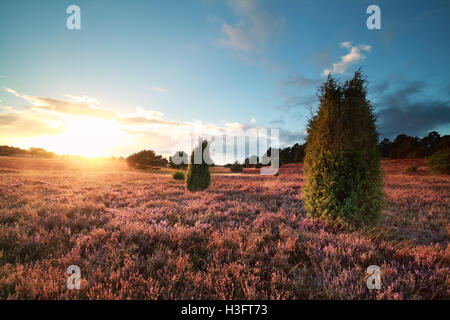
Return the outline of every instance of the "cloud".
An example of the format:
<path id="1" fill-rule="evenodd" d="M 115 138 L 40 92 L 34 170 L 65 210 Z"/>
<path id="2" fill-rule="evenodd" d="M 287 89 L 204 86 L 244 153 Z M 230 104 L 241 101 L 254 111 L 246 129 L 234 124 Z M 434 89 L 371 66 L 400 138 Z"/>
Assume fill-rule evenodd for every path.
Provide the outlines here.
<path id="1" fill-rule="evenodd" d="M 250 131 L 258 130 L 253 120 L 251 125 L 238 122 L 226 122 L 219 125 L 212 123 L 178 121 L 167 119 L 162 112 L 137 107 L 135 112 L 124 114 L 119 114 L 102 107 L 45 97 L 37 97 L 20 93 L 10 88 L 3 88 L 8 92 L 26 100 L 31 106 L 23 108 L 0 107 L 0 144 L 8 144 L 27 148 L 31 146 L 40 146 L 59 154 L 104 155 L 128 155 L 133 152 L 150 148 L 157 152 L 170 151 L 167 156 L 178 150 L 191 151 L 198 137 L 208 137 L 223 136 L 244 138 Z M 67 95 L 72 101 L 96 101 L 83 95 L 79 97 Z"/>
<path id="2" fill-rule="evenodd" d="M 289 112 L 294 109 L 301 108 L 305 108 L 309 109 L 313 107 L 313 106 L 317 101 L 317 97 L 313 95 L 310 95 L 306 96 L 291 96 L 285 99 L 285 100 L 282 105 L 281 105 L 276 108 L 284 112 Z"/>
<path id="3" fill-rule="evenodd" d="M 315 87 L 319 85 L 320 84 L 320 80 L 316 79 L 312 79 L 307 77 L 301 76 L 292 76 L 288 79 L 283 81 L 278 82 L 278 85 L 282 87 L 294 87 L 297 89 L 305 89 Z"/>
<path id="4" fill-rule="evenodd" d="M 250 124 L 251 122 L 252 124 L 256 123 L 256 120 L 253 116 L 250 120 Z"/>
<path id="5" fill-rule="evenodd" d="M 39 117 L 27 111 L 18 111 L 10 107 L 0 109 L 0 137 L 7 139 L 13 137 L 17 139 L 25 138 L 37 135 L 46 135 L 59 134 L 61 131 L 61 127 L 51 121 L 52 120 Z"/>
<path id="6" fill-rule="evenodd" d="M 73 101 L 77 103 L 93 105 L 97 105 L 101 103 L 96 98 L 87 96 L 88 95 L 77 96 L 66 94 L 65 96 L 69 98 Z"/>
<path id="7" fill-rule="evenodd" d="M 220 46 L 229 47 L 239 51 L 249 52 L 258 47 L 264 46 L 272 36 L 281 30 L 285 23 L 284 17 L 277 17 L 268 10 L 262 7 L 260 2 L 253 0 L 228 0 L 227 3 L 239 20 L 234 24 L 220 20 L 222 24 L 221 29 L 222 37 L 216 42 Z"/>
<path id="8" fill-rule="evenodd" d="M 280 119 L 277 119 L 269 121 L 270 124 L 273 125 L 282 125 L 284 126 L 286 124 L 284 120 Z"/>
<path id="9" fill-rule="evenodd" d="M 291 146 L 296 143 L 300 143 L 305 141 L 306 136 L 305 132 L 296 131 L 292 130 L 284 129 L 280 129 L 280 145 L 283 146 Z"/>
<path id="10" fill-rule="evenodd" d="M 4 88 L 4 90 L 16 96 L 26 100 L 32 105 L 28 108 L 38 111 L 47 112 L 58 114 L 66 114 L 109 119 L 115 116 L 114 112 L 109 110 L 96 107 L 96 106 L 85 103 L 67 101 L 43 97 L 32 96 L 18 93 L 16 90 L 9 88 Z M 68 95 L 73 99 L 83 100 L 84 101 L 89 100 L 99 102 L 96 99 L 85 96 L 81 97 L 72 96 Z"/>
<path id="11" fill-rule="evenodd" d="M 250 51 L 253 47 L 250 40 L 247 35 L 242 29 L 242 23 L 235 27 L 231 26 L 225 22 L 221 27 L 221 32 L 225 34 L 228 37 L 218 40 L 218 44 L 222 46 L 227 46 L 231 47 L 235 49 L 242 50 L 246 52 Z"/>
<path id="12" fill-rule="evenodd" d="M 160 87 L 152 87 L 152 90 L 160 93 L 164 93 L 167 92 L 167 89 Z"/>
<path id="13" fill-rule="evenodd" d="M 372 49 L 370 45 L 364 45 L 352 46 L 349 41 L 340 43 L 341 48 L 348 49 L 349 53 L 341 57 L 341 61 L 334 63 L 331 69 L 324 69 L 322 73 L 323 76 L 327 76 L 331 73 L 336 74 L 341 74 L 346 73 L 347 69 L 351 66 L 364 59 L 365 57 L 362 52 L 368 52 Z"/>
<path id="14" fill-rule="evenodd" d="M 450 126 L 450 101 L 434 98 L 430 98 L 422 94 L 427 85 L 422 81 L 411 81 L 402 83 L 399 87 L 392 88 L 393 84 L 389 81 L 382 83 L 382 92 L 386 92 L 381 97 L 376 100 L 380 126 L 380 133 L 382 137 L 392 138 L 399 134 L 406 134 L 414 136 L 422 136 L 434 130 L 441 126 Z"/>

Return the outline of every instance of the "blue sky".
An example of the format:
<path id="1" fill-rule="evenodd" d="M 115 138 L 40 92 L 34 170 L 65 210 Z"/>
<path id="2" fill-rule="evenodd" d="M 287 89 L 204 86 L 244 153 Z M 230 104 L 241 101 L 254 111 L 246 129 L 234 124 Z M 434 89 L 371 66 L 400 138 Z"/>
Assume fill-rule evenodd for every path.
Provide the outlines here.
<path id="1" fill-rule="evenodd" d="M 401 133 L 421 136 L 432 130 L 437 130 L 442 134 L 450 134 L 450 117 L 449 46 L 450 3 L 446 1 L 366 1 L 360 0 L 316 1 L 119 1 L 115 0 L 55 1 L 1 0 L 0 9 L 0 143 L 23 147 L 40 146 L 65 154 L 72 143 L 74 152 L 89 155 L 125 155 L 146 147 L 165 153 L 172 152 L 193 126 L 203 135 L 252 128 L 279 128 L 282 146 L 303 141 L 306 122 L 317 103 L 315 90 L 330 69 L 341 80 L 347 79 L 361 65 L 370 82 L 370 95 L 378 111 L 381 136 L 392 138 Z M 366 7 L 376 3 L 381 9 L 381 30 L 369 30 L 366 26 Z M 81 8 L 81 30 L 66 29 L 66 8 L 73 3 Z"/>

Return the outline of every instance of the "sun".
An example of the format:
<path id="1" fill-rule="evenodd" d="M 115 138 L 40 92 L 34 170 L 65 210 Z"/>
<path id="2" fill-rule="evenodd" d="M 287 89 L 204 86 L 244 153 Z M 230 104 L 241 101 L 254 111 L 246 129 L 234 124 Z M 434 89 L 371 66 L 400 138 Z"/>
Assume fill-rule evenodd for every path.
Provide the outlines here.
<path id="1" fill-rule="evenodd" d="M 62 130 L 60 134 L 54 136 L 46 137 L 42 144 L 52 151 L 58 154 L 64 154 L 79 155 L 92 158 L 97 157 L 103 157 L 115 155 L 115 151 L 122 146 L 129 144 L 131 139 L 130 135 L 125 131 L 119 122 L 114 119 L 103 119 L 84 117 L 68 116 L 60 123 Z"/>

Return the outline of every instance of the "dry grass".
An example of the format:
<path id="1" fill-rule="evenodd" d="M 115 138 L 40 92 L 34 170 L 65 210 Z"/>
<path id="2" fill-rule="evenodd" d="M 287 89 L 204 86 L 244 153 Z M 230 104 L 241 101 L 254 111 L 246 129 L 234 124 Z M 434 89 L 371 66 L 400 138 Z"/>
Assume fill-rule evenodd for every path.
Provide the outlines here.
<path id="1" fill-rule="evenodd" d="M 255 169 L 245 169 L 242 174 L 231 174 L 228 169 L 213 167 L 212 184 L 207 191 L 195 193 L 184 192 L 183 182 L 172 179 L 170 169 L 151 172 L 129 170 L 122 162 L 88 162 L 0 157 L 0 299 L 64 299 L 68 298 L 93 299 L 210 299 L 449 299 L 449 250 L 447 246 L 449 236 L 450 176 L 432 175 L 422 160 L 383 161 L 387 207 L 378 228 L 352 232 L 332 229 L 320 222 L 306 217 L 301 200 L 303 170 L 301 165 L 289 165 L 281 169 L 279 177 L 260 176 Z M 382 269 L 382 290 L 368 290 L 364 281 L 366 268 L 374 263 Z M 65 269 L 71 264 L 80 265 L 83 279 L 81 290 L 67 290 Z M 405 168 L 411 165 L 419 166 L 415 174 L 406 174 Z"/>

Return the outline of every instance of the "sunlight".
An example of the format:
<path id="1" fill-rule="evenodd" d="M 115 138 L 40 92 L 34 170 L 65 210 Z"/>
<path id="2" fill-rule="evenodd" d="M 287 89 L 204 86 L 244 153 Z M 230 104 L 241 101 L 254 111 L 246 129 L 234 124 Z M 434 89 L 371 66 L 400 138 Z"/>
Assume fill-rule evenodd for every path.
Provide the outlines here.
<path id="1" fill-rule="evenodd" d="M 116 155 L 115 150 L 120 147 L 129 144 L 131 140 L 131 136 L 123 130 L 120 124 L 116 121 L 112 119 L 104 119 L 68 116 L 64 120 L 61 124 L 63 131 L 60 135 L 42 137 L 35 140 L 36 144 L 45 146 L 49 150 L 51 150 L 58 154 L 65 154 L 78 155 L 86 157 L 99 157 Z"/>

